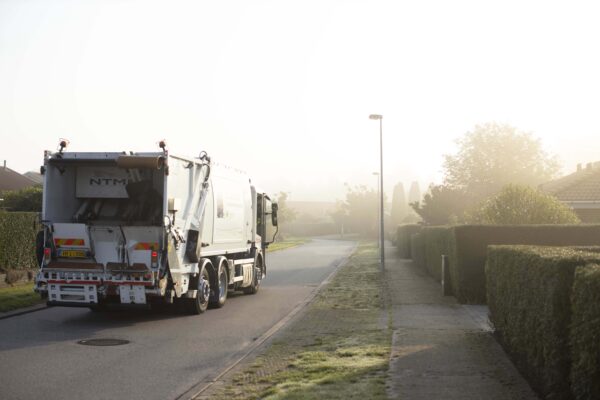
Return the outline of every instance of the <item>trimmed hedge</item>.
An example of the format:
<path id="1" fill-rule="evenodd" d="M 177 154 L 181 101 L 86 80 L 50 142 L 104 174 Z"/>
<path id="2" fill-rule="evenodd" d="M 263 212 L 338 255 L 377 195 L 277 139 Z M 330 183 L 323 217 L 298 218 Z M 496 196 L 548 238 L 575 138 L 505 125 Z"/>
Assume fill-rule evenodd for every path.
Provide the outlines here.
<path id="1" fill-rule="evenodd" d="M 583 246 L 600 245 L 600 225 L 530 225 L 508 226 L 478 225 L 462 225 L 451 227 L 442 227 L 447 232 L 443 234 L 438 231 L 439 227 L 431 227 L 423 228 L 421 232 L 424 236 L 421 252 L 429 254 L 422 261 L 415 259 L 418 265 L 426 268 L 434 278 L 440 280 L 441 268 L 440 254 L 448 254 L 450 263 L 450 281 L 453 293 L 461 303 L 485 303 L 486 293 L 485 265 L 488 245 L 499 245 L 503 244 L 514 245 L 522 244 L 533 245 L 568 246 Z"/>
<path id="2" fill-rule="evenodd" d="M 441 227 L 425 227 L 422 231 L 425 237 L 424 242 L 424 262 L 423 266 L 427 269 L 427 271 L 436 281 L 441 282 L 442 278 L 441 257 L 444 254 L 448 255 L 451 263 L 455 252 L 455 247 L 453 231 L 452 227 Z"/>
<path id="3" fill-rule="evenodd" d="M 456 260 L 450 260 L 450 270 L 453 288 L 457 288 L 457 297 L 462 302 L 473 303 L 484 302 L 486 298 L 485 279 L 485 263 L 488 245 L 498 245 L 502 244 L 517 245 L 572 246 L 579 246 L 600 245 L 600 225 L 530 225 L 508 226 L 465 225 L 455 227 L 456 253 Z"/>
<path id="4" fill-rule="evenodd" d="M 38 229 L 37 218 L 38 213 L 30 212 L 0 212 L 0 270 L 8 271 L 13 269 L 32 268 L 37 268 L 37 263 L 35 255 L 35 240 Z"/>
<path id="5" fill-rule="evenodd" d="M 411 258 L 411 236 L 421 231 L 422 225 L 416 224 L 407 224 L 403 225 L 399 225 L 397 228 L 395 240 L 395 244 L 397 247 L 401 258 Z"/>
<path id="6" fill-rule="evenodd" d="M 571 399 L 570 381 L 571 361 L 569 341 L 572 315 L 571 302 L 575 272 L 577 268 L 587 264 L 600 262 L 600 254 L 558 247 L 506 246 L 490 246 L 485 269 L 487 288 L 487 297 L 491 320 L 502 344 L 532 385 L 546 398 L 559 399 Z M 583 368 L 581 374 L 588 375 L 590 369 Z M 585 332 L 590 332 L 589 327 L 585 327 Z"/>
<path id="7" fill-rule="evenodd" d="M 575 273 L 572 295 L 572 319 L 570 337 L 572 359 L 571 378 L 573 395 L 577 399 L 600 399 L 600 265 L 594 264 L 578 267 Z"/>
<path id="8" fill-rule="evenodd" d="M 414 262 L 419 266 L 425 266 L 425 245 L 426 237 L 422 232 L 411 235 L 410 241 L 411 245 L 411 256 Z"/>

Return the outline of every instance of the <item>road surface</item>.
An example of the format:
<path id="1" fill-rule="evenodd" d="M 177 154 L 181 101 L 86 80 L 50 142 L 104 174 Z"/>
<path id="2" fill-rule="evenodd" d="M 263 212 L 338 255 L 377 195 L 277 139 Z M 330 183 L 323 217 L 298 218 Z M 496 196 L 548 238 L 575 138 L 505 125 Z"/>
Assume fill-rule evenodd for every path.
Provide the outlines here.
<path id="1" fill-rule="evenodd" d="M 190 316 L 172 311 L 156 312 L 143 310 L 94 313 L 87 309 L 57 307 L 0 320 L 0 398 L 5 399 L 158 399 L 175 399 L 214 378 L 249 349 L 253 342 L 304 301 L 350 252 L 354 246 L 354 242 L 333 240 L 314 240 L 304 245 L 268 254 L 267 264 L 268 275 L 257 295 L 230 295 L 224 308 L 211 310 L 199 316 Z M 96 338 L 124 339 L 131 342 L 125 345 L 100 347 L 80 345 L 77 341 Z"/>

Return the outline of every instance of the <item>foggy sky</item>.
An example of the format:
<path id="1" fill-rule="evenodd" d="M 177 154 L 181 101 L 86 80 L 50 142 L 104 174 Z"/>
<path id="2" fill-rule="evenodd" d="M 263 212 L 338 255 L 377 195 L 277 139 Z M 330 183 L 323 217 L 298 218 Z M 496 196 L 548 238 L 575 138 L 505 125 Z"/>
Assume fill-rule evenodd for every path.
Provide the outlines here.
<path id="1" fill-rule="evenodd" d="M 598 160 L 600 124 L 597 114 L 600 85 L 600 59 L 596 50 L 600 33 L 595 2 L 502 1 L 492 2 L 470 1 L 212 1 L 0 0 L 0 159 L 19 172 L 39 169 L 44 149 L 55 149 L 60 137 L 69 138 L 71 151 L 152 151 L 160 139 L 166 138 L 172 152 L 194 156 L 204 149 L 221 162 L 246 170 L 263 189 L 273 192 L 290 191 L 292 200 L 331 200 L 344 197 L 344 183 L 374 185 L 379 164 L 378 122 L 367 119 L 370 113 L 383 114 L 385 187 L 389 197 L 396 182 L 419 181 L 422 191 L 430 181 L 441 181 L 442 154 L 454 151 L 453 141 L 479 123 L 494 121 L 511 124 L 542 138 L 547 151 L 560 156 L 566 173 L 575 169 L 575 163 Z"/>

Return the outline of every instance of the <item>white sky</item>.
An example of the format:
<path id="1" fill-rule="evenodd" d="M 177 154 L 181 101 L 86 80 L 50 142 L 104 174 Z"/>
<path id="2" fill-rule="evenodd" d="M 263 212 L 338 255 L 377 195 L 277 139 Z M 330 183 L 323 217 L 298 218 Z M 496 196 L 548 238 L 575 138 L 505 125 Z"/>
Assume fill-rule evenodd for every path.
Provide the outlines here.
<path id="1" fill-rule="evenodd" d="M 378 122 L 367 119 L 370 113 L 384 114 L 384 174 L 387 192 L 402 179 L 406 191 L 414 179 L 424 188 L 430 181 L 441 181 L 442 154 L 454 151 L 454 140 L 480 123 L 491 121 L 506 122 L 542 138 L 549 152 L 559 154 L 567 173 L 579 162 L 600 161 L 600 45 L 600 8 L 591 1 L 286 1 L 234 1 L 0 0 L 0 159 L 19 172 L 39 169 L 44 149 L 55 149 L 60 136 L 71 140 L 71 151 L 152 151 L 159 139 L 166 138 L 172 153 L 195 155 L 203 149 L 221 162 L 245 169 L 261 187 L 273 192 L 290 191 L 292 200 L 332 200 L 345 196 L 344 182 L 374 185 L 379 164 Z"/>

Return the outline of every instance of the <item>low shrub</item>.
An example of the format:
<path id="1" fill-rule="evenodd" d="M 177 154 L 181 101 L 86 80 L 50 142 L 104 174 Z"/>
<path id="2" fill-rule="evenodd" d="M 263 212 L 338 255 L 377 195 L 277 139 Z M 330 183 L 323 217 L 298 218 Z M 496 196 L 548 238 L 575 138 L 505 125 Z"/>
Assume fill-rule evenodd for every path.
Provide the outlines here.
<path id="1" fill-rule="evenodd" d="M 409 259 L 412 258 L 411 251 L 411 236 L 421 231 L 422 226 L 418 224 L 406 224 L 404 225 L 399 225 L 397 228 L 395 240 L 395 245 L 397 246 L 399 254 L 401 258 Z"/>
<path id="2" fill-rule="evenodd" d="M 577 268 L 575 274 L 572 295 L 572 316 L 570 336 L 570 340 L 572 359 L 571 378 L 573 395 L 577 399 L 600 399 L 600 264 L 589 264 Z"/>
<path id="3" fill-rule="evenodd" d="M 8 271 L 13 269 L 32 268 L 36 268 L 37 264 L 35 254 L 35 240 L 38 229 L 37 222 L 37 213 L 29 212 L 0 212 L 0 270 Z"/>
<path id="4" fill-rule="evenodd" d="M 7 284 L 13 284 L 27 282 L 32 280 L 34 275 L 32 269 L 12 269 L 7 271 L 5 280 Z"/>
<path id="5" fill-rule="evenodd" d="M 490 246 L 485 267 L 487 290 L 487 300 L 490 312 L 490 319 L 502 344 L 532 385 L 546 398 L 559 399 L 569 399 L 571 395 L 569 381 L 571 366 L 569 339 L 569 329 L 572 317 L 571 300 L 575 272 L 578 267 L 595 262 L 600 262 L 600 254 L 560 247 L 502 246 Z"/>

